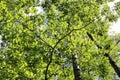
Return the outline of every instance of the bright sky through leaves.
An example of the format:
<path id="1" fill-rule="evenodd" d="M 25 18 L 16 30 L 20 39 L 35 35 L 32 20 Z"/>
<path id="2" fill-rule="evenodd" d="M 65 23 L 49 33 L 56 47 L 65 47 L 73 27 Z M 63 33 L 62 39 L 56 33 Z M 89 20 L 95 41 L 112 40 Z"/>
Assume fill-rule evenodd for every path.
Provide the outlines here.
<path id="1" fill-rule="evenodd" d="M 110 27 L 109 34 L 112 35 L 117 34 L 115 33 L 120 33 L 120 19 L 118 19 L 117 22 L 113 23 Z M 112 8 L 114 5 L 115 4 L 111 2 L 110 4 L 109 2 L 110 7 Z M 116 0 L 115 2 L 119 2 L 120 0 Z"/>
<path id="2" fill-rule="evenodd" d="M 111 35 L 113 35 L 117 33 L 120 33 L 120 25 L 119 27 L 120 23 L 120 18 L 117 22 L 113 23 L 110 27 L 110 29 L 108 33 Z M 111 8 L 112 9 L 113 9 L 114 3 L 119 2 L 120 0 L 115 0 L 113 4 L 113 2 L 110 2 L 109 4 Z M 41 7 L 36 7 L 38 10 L 38 14 L 41 10 L 44 14 L 44 11 L 42 7 L 40 6 Z M 41 2 L 42 0 L 39 1 Z"/>
<path id="3" fill-rule="evenodd" d="M 110 32 L 109 30 L 110 35 L 118 33 L 120 33 L 120 19 L 118 19 L 118 21 L 114 23 L 113 24 L 110 28 Z"/>

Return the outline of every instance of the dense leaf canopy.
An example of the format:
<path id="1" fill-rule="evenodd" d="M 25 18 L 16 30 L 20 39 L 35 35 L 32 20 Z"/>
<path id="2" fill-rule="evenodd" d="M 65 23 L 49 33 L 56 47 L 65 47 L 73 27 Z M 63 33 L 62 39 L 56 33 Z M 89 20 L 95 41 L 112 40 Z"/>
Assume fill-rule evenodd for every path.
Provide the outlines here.
<path id="1" fill-rule="evenodd" d="M 117 53 L 120 51 L 119 47 L 116 42 L 113 38 L 108 36 L 108 31 L 110 24 L 118 19 L 120 15 L 120 7 L 119 2 L 115 4 L 114 9 L 113 9 L 115 13 L 113 13 L 107 3 L 115 0 L 42 0 L 41 2 L 38 0 L 0 0 L 0 33 L 1 37 L 0 56 L 0 79 L 3 80 L 54 80 L 72 80 L 74 79 L 72 56 L 76 54 L 78 57 L 78 64 L 77 64 L 80 68 L 80 75 L 82 79 L 87 80 L 117 80 L 117 75 L 113 68 L 110 64 L 108 58 L 104 56 L 108 51 L 111 56 L 118 66 L 120 66 L 120 63 L 118 63 L 119 58 Z M 93 36 L 94 42 L 87 33 L 91 33 L 89 34 Z M 100 49 L 97 45 L 101 45 L 101 49 Z"/>

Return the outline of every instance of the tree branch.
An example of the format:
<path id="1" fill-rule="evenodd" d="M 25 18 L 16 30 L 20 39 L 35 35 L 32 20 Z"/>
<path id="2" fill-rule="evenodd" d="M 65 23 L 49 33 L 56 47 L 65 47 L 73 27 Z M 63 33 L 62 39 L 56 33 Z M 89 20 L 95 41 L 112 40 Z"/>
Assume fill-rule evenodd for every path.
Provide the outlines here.
<path id="1" fill-rule="evenodd" d="M 106 54 L 104 56 L 108 57 L 109 61 L 109 62 L 113 68 L 115 72 L 116 72 L 119 77 L 120 77 L 120 69 L 112 59 L 109 55 L 108 53 L 104 53 Z"/>
<path id="2" fill-rule="evenodd" d="M 48 45 L 52 50 L 54 48 L 42 38 L 40 37 L 39 37 L 42 41 Z"/>
<path id="3" fill-rule="evenodd" d="M 120 40 L 118 40 L 114 47 L 109 51 L 109 53 L 106 53 L 103 55 L 109 59 L 109 63 L 110 63 L 112 67 L 119 77 L 120 77 L 120 69 L 112 59 L 109 55 L 110 52 L 120 41 Z M 87 32 L 88 37 L 93 41 L 94 41 L 95 45 L 99 48 L 97 49 L 102 49 L 102 46 L 98 45 L 94 39 L 93 38 L 91 34 Z"/>
<path id="4" fill-rule="evenodd" d="M 50 60 L 47 65 L 46 67 L 45 76 L 45 80 L 49 80 L 48 79 L 47 75 L 49 67 L 52 62 L 52 56 L 54 52 L 54 51 L 57 46 L 61 41 L 72 33 L 72 32 L 81 30 L 87 27 L 89 26 L 87 25 L 89 25 L 95 21 L 94 19 L 89 22 L 89 23 L 78 29 L 73 29 L 69 32 L 67 33 L 62 37 L 58 40 L 52 49 L 51 55 L 50 56 Z M 98 22 L 100 19 L 99 17 Z"/>

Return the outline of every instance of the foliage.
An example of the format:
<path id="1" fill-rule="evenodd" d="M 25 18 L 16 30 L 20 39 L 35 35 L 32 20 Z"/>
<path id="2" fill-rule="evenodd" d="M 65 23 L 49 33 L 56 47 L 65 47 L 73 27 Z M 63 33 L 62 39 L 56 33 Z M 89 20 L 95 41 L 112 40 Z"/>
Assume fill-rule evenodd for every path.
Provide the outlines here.
<path id="1" fill-rule="evenodd" d="M 107 3 L 112 0 L 45 0 L 40 3 L 39 0 L 0 0 L 0 33 L 2 36 L 2 40 L 4 44 L 0 49 L 0 79 L 3 80 L 15 80 L 13 79 L 20 80 L 44 80 L 45 78 L 51 80 L 55 79 L 64 80 L 74 80 L 74 75 L 72 67 L 72 60 L 71 58 L 73 54 L 77 54 L 78 56 L 79 65 L 81 69 L 80 73 L 83 79 L 88 80 L 102 79 L 107 80 L 115 80 L 115 74 L 116 74 L 109 63 L 108 59 L 103 55 L 109 50 L 106 50 L 106 47 L 109 43 L 112 47 L 116 43 L 109 38 L 107 32 L 110 24 L 118 18 L 119 16 L 119 9 L 117 4 L 115 10 L 117 14 L 112 14 L 112 13 Z M 101 50 L 97 48 L 93 41 L 90 40 L 86 33 L 88 32 L 91 33 L 97 43 L 104 48 Z M 44 12 L 37 13 L 38 11 L 36 7 L 41 6 L 43 7 Z M 114 48 L 110 55 L 114 55 L 117 51 L 117 48 Z"/>

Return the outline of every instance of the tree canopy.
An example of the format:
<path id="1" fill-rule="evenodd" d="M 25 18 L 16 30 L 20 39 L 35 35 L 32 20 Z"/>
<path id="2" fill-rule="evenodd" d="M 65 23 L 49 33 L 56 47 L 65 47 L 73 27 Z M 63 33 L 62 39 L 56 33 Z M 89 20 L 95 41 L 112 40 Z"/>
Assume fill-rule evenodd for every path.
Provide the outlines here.
<path id="1" fill-rule="evenodd" d="M 72 79 L 79 80 L 116 80 L 120 77 L 116 71 L 115 68 L 116 65 L 120 70 L 119 55 L 117 54 L 120 50 L 119 39 L 116 38 L 114 39 L 108 35 L 108 30 L 111 23 L 116 21 L 120 16 L 120 2 L 115 3 L 114 9 L 112 11 L 107 3 L 114 1 L 115 0 L 41 0 L 43 1 L 37 0 L 0 0 L 0 33 L 1 37 L 0 44 L 1 44 L 0 49 L 0 79 L 3 80 L 74 80 Z M 111 62 L 115 62 L 115 67 Z M 43 11 L 39 11 L 40 8 Z"/>

